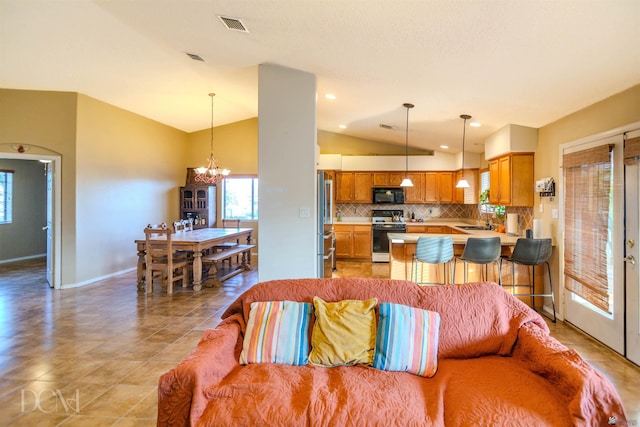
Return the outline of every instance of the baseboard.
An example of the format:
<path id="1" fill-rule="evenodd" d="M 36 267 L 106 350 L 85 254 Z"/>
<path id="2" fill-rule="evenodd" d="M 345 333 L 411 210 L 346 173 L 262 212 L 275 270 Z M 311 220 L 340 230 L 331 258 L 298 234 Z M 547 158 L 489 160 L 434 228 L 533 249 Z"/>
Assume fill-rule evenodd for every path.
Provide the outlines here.
<path id="1" fill-rule="evenodd" d="M 4 260 L 0 260 L 0 264 L 3 264 L 16 262 L 33 259 L 46 257 L 46 253 L 42 254 L 39 254 L 22 257 Z"/>
<path id="2" fill-rule="evenodd" d="M 117 276 L 137 270 L 137 267 L 134 267 L 105 275 L 97 277 L 84 281 L 76 283 L 60 285 L 60 289 L 65 289 L 81 287 L 87 285 L 91 284 L 113 277 Z M 136 289 L 134 283 L 134 290 Z"/>

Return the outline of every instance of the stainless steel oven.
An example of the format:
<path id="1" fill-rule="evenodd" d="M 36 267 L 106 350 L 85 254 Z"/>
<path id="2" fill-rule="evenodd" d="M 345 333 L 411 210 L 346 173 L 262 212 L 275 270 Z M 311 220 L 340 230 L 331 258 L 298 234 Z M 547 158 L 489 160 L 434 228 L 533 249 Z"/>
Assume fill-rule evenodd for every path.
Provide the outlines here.
<path id="1" fill-rule="evenodd" d="M 406 233 L 406 224 L 402 222 L 394 222 L 393 218 L 403 218 L 403 212 L 396 210 L 373 210 L 372 241 L 372 262 L 389 262 L 389 246 L 388 233 Z"/>

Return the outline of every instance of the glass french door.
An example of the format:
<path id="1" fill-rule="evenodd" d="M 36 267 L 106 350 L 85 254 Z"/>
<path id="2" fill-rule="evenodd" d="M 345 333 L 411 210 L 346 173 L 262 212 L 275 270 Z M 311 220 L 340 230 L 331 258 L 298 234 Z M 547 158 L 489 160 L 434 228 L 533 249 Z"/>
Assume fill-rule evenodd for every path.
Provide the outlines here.
<path id="1" fill-rule="evenodd" d="M 611 167 L 607 173 L 610 183 L 599 188 L 594 181 L 602 179 L 600 171 L 591 171 L 587 168 L 578 168 L 578 178 L 567 177 L 568 167 L 563 163 L 561 191 L 563 238 L 560 261 L 562 266 L 560 278 L 564 290 L 565 320 L 571 323 L 619 353 L 624 354 L 625 339 L 624 270 L 624 191 L 623 136 L 619 135 L 588 141 L 580 141 L 564 144 L 560 147 L 560 156 L 576 154 L 607 145 L 612 147 L 610 153 Z M 581 212 L 574 219 L 565 209 L 571 205 L 592 208 L 589 197 L 584 198 L 584 186 L 585 182 L 599 199 L 602 205 L 603 189 L 608 193 L 604 197 L 604 206 L 600 207 L 601 217 L 595 216 L 600 222 L 598 227 L 582 223 Z M 583 235 L 592 235 L 595 242 L 601 236 L 605 237 L 597 251 L 588 244 L 583 243 L 576 245 L 572 239 L 583 238 Z M 587 276 L 593 273 L 586 272 L 593 267 L 593 263 L 598 263 L 599 269 L 595 279 L 580 281 L 582 272 Z M 574 183 L 576 179 L 582 181 L 578 184 Z M 594 288 L 592 284 L 597 284 L 599 288 Z"/>
<path id="2" fill-rule="evenodd" d="M 640 147 L 640 132 L 635 132 L 637 136 L 634 139 L 632 134 L 627 134 L 627 143 L 632 143 L 625 147 L 625 244 L 626 302 L 626 357 L 635 363 L 640 365 L 640 252 L 640 200 L 640 160 L 638 156 Z M 632 144 L 636 145 L 633 150 L 628 150 Z"/>

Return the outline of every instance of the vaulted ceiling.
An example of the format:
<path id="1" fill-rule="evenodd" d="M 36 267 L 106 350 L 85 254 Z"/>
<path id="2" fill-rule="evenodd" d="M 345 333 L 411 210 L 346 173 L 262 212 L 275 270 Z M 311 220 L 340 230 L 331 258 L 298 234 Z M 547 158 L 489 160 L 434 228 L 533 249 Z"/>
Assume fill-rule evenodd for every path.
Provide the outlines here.
<path id="1" fill-rule="evenodd" d="M 448 145 L 451 152 L 461 151 L 462 113 L 472 115 L 482 126 L 467 129 L 467 149 L 481 153 L 485 137 L 509 123 L 538 128 L 623 90 L 640 83 L 640 0 L 543 1 L 531 0 L 246 0 L 224 1 L 202 0 L 1 0 L 0 5 L 0 87 L 79 92 L 190 133 L 210 126 L 210 92 L 216 92 L 214 122 L 218 125 L 257 116 L 258 64 L 273 63 L 317 75 L 317 122 L 320 129 L 366 139 L 404 145 L 406 112 L 403 102 L 415 103 L 409 121 L 411 147 L 440 150 L 440 145 Z M 248 31 L 229 30 L 218 16 L 237 18 Z M 199 55 L 204 61 L 192 60 L 186 53 Z M 324 96 L 329 93 L 336 95 L 333 101 Z"/>

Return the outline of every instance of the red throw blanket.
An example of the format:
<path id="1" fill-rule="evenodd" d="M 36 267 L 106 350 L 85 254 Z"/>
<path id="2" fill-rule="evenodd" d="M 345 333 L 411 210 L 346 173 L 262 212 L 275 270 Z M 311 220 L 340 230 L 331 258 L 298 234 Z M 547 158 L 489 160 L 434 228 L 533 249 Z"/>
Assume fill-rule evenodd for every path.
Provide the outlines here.
<path id="1" fill-rule="evenodd" d="M 616 392 L 610 383 L 576 354 L 548 335 L 546 323 L 537 313 L 493 283 L 480 283 L 455 286 L 422 287 L 406 281 L 344 278 L 279 280 L 261 283 L 251 288 L 228 307 L 218 328 L 205 332 L 197 348 L 176 367 L 161 377 L 159 386 L 158 425 L 280 425 L 284 426 L 303 425 L 325 426 L 398 425 L 510 425 L 537 426 L 606 425 L 613 416 L 619 425 L 625 425 L 625 414 Z M 291 300 L 311 302 L 315 295 L 329 301 L 376 298 L 381 302 L 392 302 L 439 312 L 441 316 L 438 371 L 433 378 L 424 378 L 407 373 L 387 372 L 364 366 L 325 368 L 308 365 L 300 367 L 271 364 L 238 365 L 238 360 L 251 303 L 257 301 Z"/>

